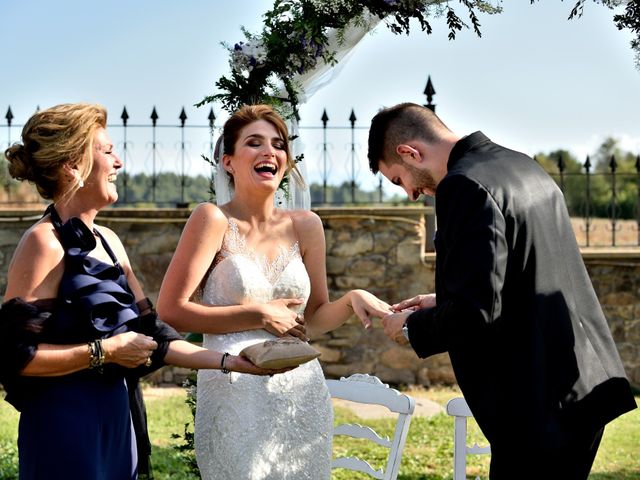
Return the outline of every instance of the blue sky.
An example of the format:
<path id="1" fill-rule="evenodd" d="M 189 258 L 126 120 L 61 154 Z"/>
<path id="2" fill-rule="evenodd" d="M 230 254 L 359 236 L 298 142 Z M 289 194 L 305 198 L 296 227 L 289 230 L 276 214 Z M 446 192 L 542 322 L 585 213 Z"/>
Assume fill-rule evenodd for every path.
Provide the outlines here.
<path id="1" fill-rule="evenodd" d="M 411 36 L 394 36 L 382 25 L 363 39 L 336 79 L 301 107 L 302 125 L 318 125 L 324 107 L 335 125 L 346 125 L 352 107 L 358 118 L 357 125 L 365 127 L 379 108 L 403 101 L 426 102 L 422 92 L 430 74 L 436 90 L 437 111 L 451 129 L 462 135 L 481 129 L 495 141 L 530 154 L 566 147 L 581 158 L 594 151 L 607 136 L 617 137 L 624 148 L 640 153 L 640 71 L 635 69 L 633 54 L 629 47 L 630 33 L 617 31 L 612 21 L 614 12 L 588 1 L 583 19 L 566 20 L 574 1 L 548 0 L 531 5 L 526 0 L 503 2 L 504 14 L 481 17 L 483 37 L 478 39 L 471 30 L 460 33 L 455 41 L 448 41 L 444 19 L 433 19 L 434 33 L 428 36 L 417 29 Z M 113 0 L 90 7 L 81 0 L 0 0 L 0 44 L 4 46 L 0 79 L 0 143 L 6 146 L 4 113 L 10 104 L 17 123 L 23 123 L 36 108 L 71 101 L 87 101 L 105 104 L 114 122 L 126 104 L 131 123 L 147 123 L 152 107 L 157 107 L 161 122 L 175 123 L 183 105 L 191 121 L 205 123 L 209 108 L 197 109 L 192 105 L 214 90 L 214 82 L 228 70 L 228 53 L 219 43 L 242 41 L 241 24 L 251 31 L 260 30 L 261 16 L 272 2 L 253 0 Z M 349 152 L 346 143 L 338 141 L 331 146 L 335 179 L 346 172 Z M 366 162 L 366 135 L 358 137 L 358 161 Z M 312 179 L 318 177 L 317 163 L 310 154 L 308 166 Z M 310 137 L 304 141 L 307 148 L 316 153 L 317 141 Z M 362 181 L 369 181 L 365 166 L 359 168 Z M 215 115 L 224 118 L 219 106 L 214 106 Z M 196 141 L 192 153 L 204 148 Z"/>

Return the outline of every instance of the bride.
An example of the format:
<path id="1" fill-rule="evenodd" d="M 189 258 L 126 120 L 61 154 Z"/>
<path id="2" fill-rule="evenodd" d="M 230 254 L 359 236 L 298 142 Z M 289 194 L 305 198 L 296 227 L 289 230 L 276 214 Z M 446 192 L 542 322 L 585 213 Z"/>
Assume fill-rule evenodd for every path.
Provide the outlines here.
<path id="1" fill-rule="evenodd" d="M 225 122 L 222 137 L 224 153 L 219 159 L 219 173 L 230 180 L 230 201 L 221 205 L 201 204 L 195 208 L 185 227 L 159 293 L 158 310 L 161 317 L 180 331 L 203 332 L 205 348 L 237 354 L 246 346 L 290 334 L 304 340 L 339 327 L 355 312 L 367 329 L 371 317 L 383 316 L 390 312 L 390 306 L 364 290 L 352 290 L 334 302 L 329 301 L 325 268 L 325 241 L 322 223 L 317 215 L 307 210 L 287 210 L 274 207 L 274 197 L 283 178 L 287 174 L 290 189 L 303 182 L 290 153 L 287 128 L 281 117 L 268 105 L 243 106 Z M 326 479 L 330 478 L 332 411 L 329 394 L 319 362 L 314 360 L 285 373 L 266 378 L 204 369 L 198 372 L 195 444 L 198 466 L 204 479 Z M 200 302 L 193 299 L 200 287 L 202 291 Z M 217 198 L 224 197 L 224 192 L 217 191 Z M 218 191 L 224 182 L 216 181 Z"/>

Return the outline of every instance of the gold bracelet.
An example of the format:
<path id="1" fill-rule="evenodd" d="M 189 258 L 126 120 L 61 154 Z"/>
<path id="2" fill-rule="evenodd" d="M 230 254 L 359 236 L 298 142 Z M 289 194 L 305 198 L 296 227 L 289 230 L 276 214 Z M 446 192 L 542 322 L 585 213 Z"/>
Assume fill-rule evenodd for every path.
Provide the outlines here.
<path id="1" fill-rule="evenodd" d="M 105 357 L 103 347 L 102 349 L 101 339 L 97 339 L 88 343 L 89 357 L 90 355 L 89 368 L 92 369 L 97 369 L 102 374 L 102 368 L 105 362 Z"/>

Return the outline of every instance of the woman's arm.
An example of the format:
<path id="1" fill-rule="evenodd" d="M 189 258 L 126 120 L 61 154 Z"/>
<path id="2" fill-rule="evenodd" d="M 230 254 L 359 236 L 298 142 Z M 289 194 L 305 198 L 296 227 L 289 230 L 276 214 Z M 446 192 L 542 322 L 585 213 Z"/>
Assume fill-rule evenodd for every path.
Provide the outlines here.
<path id="1" fill-rule="evenodd" d="M 45 220 L 41 220 L 25 232 L 17 246 L 9 266 L 7 274 L 7 286 L 4 296 L 5 301 L 12 298 L 20 297 L 29 302 L 40 299 L 55 298 L 58 293 L 58 289 L 64 270 L 64 249 L 57 238 L 53 225 Z"/>
<path id="2" fill-rule="evenodd" d="M 340 326 L 353 314 L 358 316 L 366 328 L 371 327 L 371 317 L 383 317 L 392 311 L 390 306 L 373 295 L 363 290 L 351 290 L 335 301 L 330 302 L 328 293 L 326 277 L 326 248 L 323 225 L 320 219 L 314 212 L 301 211 L 294 214 L 294 224 L 300 239 L 303 260 L 311 281 L 311 292 L 305 312 L 307 328 L 307 333 L 312 337 L 334 329 Z"/>
<path id="3" fill-rule="evenodd" d="M 265 328 L 276 335 L 283 335 L 296 326 L 295 314 L 289 307 L 301 304 L 301 299 L 280 299 L 264 304 L 254 304 L 227 306 L 218 306 L 202 305 L 191 300 L 208 271 L 216 254 L 220 249 L 229 222 L 217 206 L 210 204 L 200 204 L 192 213 L 184 229 L 174 255 L 166 273 L 159 293 L 157 309 L 161 318 L 180 331 L 207 333 L 224 333 L 254 329 Z"/>
<path id="4" fill-rule="evenodd" d="M 222 369 L 223 353 L 202 348 L 182 340 L 176 340 L 171 342 L 164 360 L 168 364 L 176 365 L 187 368 L 198 369 Z M 265 369 L 256 366 L 248 360 L 240 356 L 234 355 L 227 355 L 224 361 L 224 368 L 230 371 L 260 375 L 271 375 L 284 372 L 292 368 L 280 369 Z"/>
<path id="5" fill-rule="evenodd" d="M 3 299 L 20 297 L 27 302 L 57 297 L 59 285 L 64 271 L 64 251 L 55 233 L 54 227 L 46 220 L 42 220 L 29 229 L 23 236 L 17 247 L 9 267 L 7 278 L 7 288 Z M 34 350 L 24 366 L 19 373 L 26 376 L 56 376 L 68 374 L 88 368 L 90 357 L 87 344 L 54 345 L 42 343 L 34 346 Z M 153 340 L 145 336 L 131 332 L 127 335 L 114 337 L 103 342 L 106 355 L 105 362 L 117 363 L 127 367 L 134 367 L 144 363 L 153 349 L 157 346 Z"/>
<path id="6" fill-rule="evenodd" d="M 89 368 L 91 356 L 89 352 L 89 346 L 86 344 L 64 345 L 39 344 L 35 355 L 20 373 L 24 376 L 58 376 L 65 375 Z M 134 332 L 127 332 L 101 341 L 105 356 L 104 364 L 113 363 L 129 368 L 134 368 L 144 364 L 157 347 L 157 343 L 150 337 Z"/>

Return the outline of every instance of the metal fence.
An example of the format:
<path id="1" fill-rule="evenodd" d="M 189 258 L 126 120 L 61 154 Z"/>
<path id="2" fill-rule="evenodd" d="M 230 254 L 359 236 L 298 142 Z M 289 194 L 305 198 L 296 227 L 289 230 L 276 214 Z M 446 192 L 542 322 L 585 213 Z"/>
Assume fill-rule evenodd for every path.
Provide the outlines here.
<path id="1" fill-rule="evenodd" d="M 181 206 L 210 199 L 212 168 L 207 159 L 213 158 L 214 145 L 222 123 L 211 109 L 196 120 L 187 118 L 184 109 L 167 123 L 162 123 L 155 107 L 150 111 L 148 123 L 129 124 L 129 115 L 125 106 L 118 121 L 108 124 L 110 135 L 126 166 L 118 177 L 119 206 Z M 391 204 L 406 202 L 406 196 L 402 190 L 383 181 L 380 174 L 374 176 L 370 173 L 366 156 L 368 124 L 359 126 L 355 111 L 346 119 L 330 119 L 326 110 L 316 125 L 307 124 L 301 119 L 296 149 L 304 154 L 302 162 L 307 180 L 311 187 L 312 206 L 384 203 Z M 580 243 L 585 246 L 606 245 L 615 246 L 640 245 L 640 154 L 632 167 L 626 159 L 625 169 L 621 169 L 616 158 L 612 157 L 606 170 L 594 171 L 588 157 L 579 170 L 568 171 L 561 156 L 551 174 L 565 194 L 570 213 L 576 222 L 574 226 Z M 21 205 L 40 201 L 34 190 L 9 178 L 4 160 L 0 170 L 0 181 L 3 187 L 0 193 L 0 206 Z M 6 125 L 0 125 L 0 152 L 18 139 L 23 125 L 15 123 L 10 106 L 5 115 Z"/>
<path id="2" fill-rule="evenodd" d="M 212 159 L 215 142 L 223 122 L 218 122 L 213 109 L 195 122 L 188 118 L 183 109 L 175 118 L 175 123 L 163 123 L 155 108 L 150 112 L 148 124 L 129 123 L 129 115 L 125 106 L 118 122 L 109 122 L 108 131 L 125 166 L 119 176 L 120 205 L 148 203 L 164 206 L 207 200 L 210 195 L 211 166 L 204 158 Z M 304 158 L 300 164 L 306 170 L 305 176 L 312 189 L 313 204 L 357 204 L 390 201 L 402 193 L 392 186 L 385 186 L 380 175 L 373 176 L 368 169 L 366 158 L 367 126 L 359 126 L 353 111 L 346 125 L 331 124 L 325 111 L 321 126 L 301 125 L 296 150 L 303 153 Z M 0 204 L 33 202 L 36 197 L 21 190 L 18 184 L 10 179 L 4 164 L 0 176 L 4 193 L 0 198 Z M 0 126 L 0 151 L 18 140 L 23 124 L 15 123 L 10 106 L 5 116 L 6 124 Z"/>

